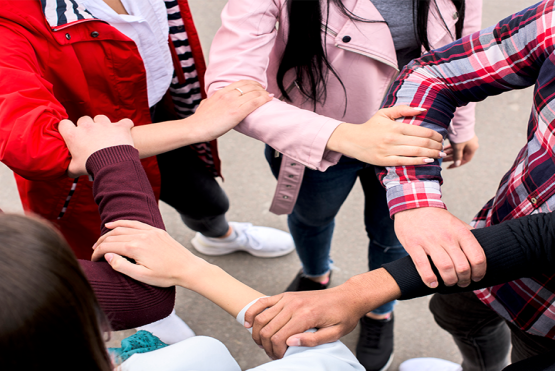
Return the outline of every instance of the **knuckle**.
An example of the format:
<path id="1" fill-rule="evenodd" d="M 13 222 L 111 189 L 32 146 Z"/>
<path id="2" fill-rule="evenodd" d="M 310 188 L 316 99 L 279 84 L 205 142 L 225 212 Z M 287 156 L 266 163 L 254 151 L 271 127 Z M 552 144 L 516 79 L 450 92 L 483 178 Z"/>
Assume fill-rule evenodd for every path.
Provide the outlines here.
<path id="1" fill-rule="evenodd" d="M 452 263 L 448 262 L 440 262 L 436 263 L 436 265 L 439 270 L 445 271 L 449 271 L 453 269 L 453 267 Z"/>
<path id="2" fill-rule="evenodd" d="M 272 336 L 272 332 L 270 328 L 266 327 L 265 327 L 261 329 L 259 333 L 261 338 L 267 339 L 271 339 Z"/>
<path id="3" fill-rule="evenodd" d="M 485 256 L 482 254 L 480 254 L 477 258 L 473 259 L 473 264 L 476 265 L 482 265 L 486 264 L 487 260 Z"/>
<path id="4" fill-rule="evenodd" d="M 461 266 L 457 267 L 457 273 L 461 275 L 469 275 L 470 273 L 470 266 L 468 265 L 463 265 L 465 266 Z"/>
<path id="5" fill-rule="evenodd" d="M 265 317 L 264 314 L 259 314 L 259 315 L 255 317 L 254 324 L 258 326 L 262 326 L 263 325 L 267 322 Z"/>
<path id="6" fill-rule="evenodd" d="M 281 335 L 279 334 L 275 334 L 271 336 L 270 340 L 274 346 L 277 346 L 282 344 L 283 343 L 283 339 Z"/>
<path id="7" fill-rule="evenodd" d="M 385 134 L 383 138 L 383 142 L 388 144 L 393 142 L 394 140 L 394 135 L 389 133 L 387 134 Z"/>

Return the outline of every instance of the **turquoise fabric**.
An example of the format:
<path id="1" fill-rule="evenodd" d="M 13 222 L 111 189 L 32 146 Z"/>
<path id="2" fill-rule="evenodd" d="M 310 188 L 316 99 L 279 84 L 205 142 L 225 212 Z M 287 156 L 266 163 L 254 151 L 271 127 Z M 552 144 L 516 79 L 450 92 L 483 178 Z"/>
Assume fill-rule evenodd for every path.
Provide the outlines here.
<path id="1" fill-rule="evenodd" d="M 169 346 L 148 331 L 140 330 L 135 334 L 121 341 L 121 348 L 108 348 L 109 353 L 114 357 L 115 362 L 121 364 L 134 354 L 150 352 L 159 349 Z"/>

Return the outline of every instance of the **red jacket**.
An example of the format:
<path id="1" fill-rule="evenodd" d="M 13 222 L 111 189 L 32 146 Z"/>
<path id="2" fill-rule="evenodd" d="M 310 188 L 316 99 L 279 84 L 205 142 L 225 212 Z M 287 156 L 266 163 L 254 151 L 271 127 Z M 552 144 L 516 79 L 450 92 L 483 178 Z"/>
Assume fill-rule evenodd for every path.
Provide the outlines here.
<path id="1" fill-rule="evenodd" d="M 91 182 L 86 175 L 76 182 L 65 175 L 71 157 L 58 130 L 58 121 L 68 118 L 75 122 L 81 117 L 103 114 L 115 121 L 129 117 L 137 126 L 151 123 L 144 65 L 134 42 L 103 21 L 87 19 L 52 28 L 47 22 L 40 1 L 20 1 L 0 0 L 0 124 L 0 160 L 14 171 L 24 209 L 42 216 L 57 225 L 79 258 L 90 259 L 92 245 L 100 235 L 98 209 L 93 199 Z M 202 88 L 205 65 L 197 35 L 186 0 L 179 0 L 181 13 L 193 52 Z M 160 176 L 155 156 L 141 161 L 158 200 L 160 192 Z M 171 99 L 166 99 L 167 109 L 172 110 Z M 218 166 L 217 153 L 213 153 Z"/>

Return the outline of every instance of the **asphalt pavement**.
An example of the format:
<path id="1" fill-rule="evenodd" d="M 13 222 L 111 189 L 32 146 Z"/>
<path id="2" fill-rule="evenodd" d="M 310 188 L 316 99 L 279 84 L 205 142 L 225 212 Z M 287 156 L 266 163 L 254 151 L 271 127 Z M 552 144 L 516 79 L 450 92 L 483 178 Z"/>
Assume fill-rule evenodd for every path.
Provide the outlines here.
<path id="1" fill-rule="evenodd" d="M 526 127 L 532 101 L 531 89 L 507 93 L 478 104 L 476 130 L 481 146 L 473 161 L 458 169 L 444 171 L 443 199 L 452 213 L 467 222 L 493 196 L 502 176 L 510 167 L 517 153 L 526 144 Z M 222 184 L 232 203 L 227 219 L 234 221 L 247 221 L 256 224 L 287 230 L 286 217 L 273 215 L 268 210 L 276 183 L 264 159 L 262 143 L 233 131 L 220 138 L 220 148 L 225 180 Z M 269 361 L 264 352 L 250 339 L 250 335 L 225 312 L 201 296 L 183 289 L 178 289 L 176 311 L 197 334 L 215 337 L 226 345 L 244 370 Z M 390 370 L 396 370 L 401 361 L 414 357 L 439 357 L 460 363 L 461 358 L 450 336 L 435 324 L 427 308 L 428 297 L 399 303 L 395 310 L 395 358 Z M 358 182 L 337 217 L 332 247 L 332 257 L 336 263 L 332 285 L 339 285 L 352 276 L 367 271 L 367 240 L 363 223 L 363 194 Z M 243 282 L 268 295 L 281 293 L 299 270 L 300 263 L 295 253 L 280 258 L 258 259 L 243 252 L 219 257 L 202 257 L 219 266 Z M 197 27 L 207 56 L 212 38 L 220 24 L 219 14 L 226 2 L 222 0 L 189 0 Z M 483 26 L 488 27 L 508 15 L 534 4 L 532 0 L 484 0 Z M 21 208 L 11 171 L 0 163 L 0 208 L 6 211 L 20 212 Z M 195 252 L 190 243 L 194 233 L 185 227 L 175 211 L 166 205 L 161 203 L 162 213 L 169 233 L 187 248 Z M 358 329 L 342 339 L 353 352 L 358 334 Z M 112 334 L 111 346 L 134 331 L 126 331 Z"/>

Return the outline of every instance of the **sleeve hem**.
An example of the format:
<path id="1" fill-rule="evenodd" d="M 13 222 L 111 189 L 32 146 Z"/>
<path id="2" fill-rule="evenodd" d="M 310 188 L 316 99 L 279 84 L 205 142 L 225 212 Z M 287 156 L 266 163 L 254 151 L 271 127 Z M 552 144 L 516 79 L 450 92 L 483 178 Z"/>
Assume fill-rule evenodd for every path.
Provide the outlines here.
<path id="1" fill-rule="evenodd" d="M 87 159 L 86 166 L 87 172 L 93 176 L 105 166 L 126 161 L 135 160 L 139 161 L 139 151 L 130 145 L 121 145 L 119 146 L 115 146 L 102 149 L 94 153 Z"/>
<path id="2" fill-rule="evenodd" d="M 432 207 L 448 209 L 441 199 L 441 189 L 438 181 L 420 181 L 418 182 L 411 182 L 397 185 L 387 189 L 387 198 L 390 211 L 390 215 L 393 219 L 394 214 L 406 210 L 424 207 Z"/>

